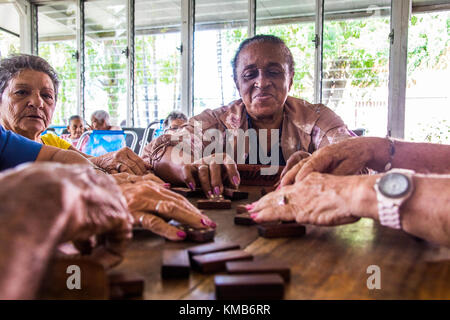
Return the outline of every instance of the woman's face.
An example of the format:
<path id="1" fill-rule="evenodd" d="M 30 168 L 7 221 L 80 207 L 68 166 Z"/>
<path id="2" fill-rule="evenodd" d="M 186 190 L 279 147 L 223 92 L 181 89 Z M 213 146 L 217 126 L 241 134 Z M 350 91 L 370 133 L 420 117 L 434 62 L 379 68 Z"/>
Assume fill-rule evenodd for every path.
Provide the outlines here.
<path id="1" fill-rule="evenodd" d="M 249 115 L 256 119 L 271 118 L 277 113 L 281 112 L 289 91 L 292 85 L 293 73 L 290 72 L 288 62 L 285 54 L 279 45 L 271 43 L 252 43 L 242 50 L 239 55 L 236 67 L 236 73 L 237 77 L 236 84 Z"/>
<path id="2" fill-rule="evenodd" d="M 70 121 L 70 125 L 68 126 L 68 130 L 72 139 L 77 139 L 81 136 L 84 131 L 84 126 L 82 121 L 80 120 L 82 119 L 74 119 Z"/>
<path id="3" fill-rule="evenodd" d="M 42 72 L 28 69 L 20 72 L 10 80 L 1 97 L 0 108 L 0 119 L 4 127 L 17 133 L 34 140 L 37 140 L 38 136 L 50 125 L 56 104 L 55 97 L 54 86 L 49 76 Z"/>

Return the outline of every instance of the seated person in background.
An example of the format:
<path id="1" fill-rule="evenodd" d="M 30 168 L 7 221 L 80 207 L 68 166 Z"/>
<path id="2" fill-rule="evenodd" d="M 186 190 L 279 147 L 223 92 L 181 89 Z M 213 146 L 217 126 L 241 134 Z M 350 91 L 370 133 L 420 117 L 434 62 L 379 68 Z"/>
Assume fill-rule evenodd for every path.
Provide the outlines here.
<path id="1" fill-rule="evenodd" d="M 63 134 L 62 133 L 61 138 L 71 143 L 73 145 L 72 146 L 76 147 L 79 139 L 85 130 L 84 131 L 84 126 L 82 118 L 78 115 L 74 115 L 69 118 L 69 123 L 67 127 L 67 129 L 69 133 L 67 134 Z"/>
<path id="2" fill-rule="evenodd" d="M 116 126 L 112 126 L 110 123 L 110 118 L 109 113 L 103 110 L 98 110 L 94 112 L 93 112 L 91 116 L 91 123 L 90 128 L 93 130 L 122 130 L 120 127 Z"/>
<path id="3" fill-rule="evenodd" d="M 188 121 L 188 120 L 187 116 L 183 113 L 178 111 L 172 111 L 166 118 L 163 123 L 164 131 L 166 133 L 172 132 L 177 130 L 178 129 Z"/>
<path id="4" fill-rule="evenodd" d="M 300 223 L 331 226 L 355 222 L 364 217 L 379 221 L 382 225 L 403 230 L 418 237 L 450 247 L 450 146 L 430 143 L 414 143 L 384 138 L 370 137 L 358 137 L 325 147 L 292 167 L 281 180 L 280 189 L 268 194 L 248 207 L 254 220 L 258 223 L 277 220 L 290 221 L 294 220 Z M 383 173 L 375 175 L 353 175 L 366 167 Z M 391 168 L 403 168 L 389 170 Z"/>
<path id="5" fill-rule="evenodd" d="M 215 110 L 206 110 L 200 114 L 189 119 L 189 123 L 183 126 L 174 133 L 160 136 L 145 148 L 143 157 L 163 179 L 174 184 L 186 183 L 191 189 L 200 184 L 205 193 L 211 197 L 219 195 L 223 192 L 223 180 L 235 187 L 239 186 L 240 180 L 235 163 L 267 164 L 267 160 L 262 161 L 261 157 L 270 154 L 269 164 L 275 166 L 298 161 L 308 156 L 317 149 L 353 136 L 339 116 L 322 104 L 312 104 L 304 100 L 288 96 L 294 80 L 294 61 L 291 51 L 280 38 L 270 35 L 258 35 L 241 43 L 232 62 L 234 80 L 241 98 Z M 177 137 L 187 137 L 184 144 L 190 144 L 191 154 L 186 153 L 185 158 L 192 161 L 178 161 L 172 158 L 172 151 L 176 143 Z M 214 132 L 214 144 L 219 144 L 219 148 L 210 148 L 211 140 L 207 132 Z M 244 138 L 245 132 L 256 132 L 254 139 Z M 231 154 L 223 152 L 227 144 L 232 146 Z M 271 145 L 272 152 L 267 152 Z M 212 157 L 207 151 L 217 156 Z"/>
<path id="6" fill-rule="evenodd" d="M 144 162 L 130 148 L 123 148 L 115 152 L 111 152 L 98 157 L 91 157 L 80 152 L 68 142 L 52 133 L 40 135 L 50 125 L 55 110 L 58 93 L 59 82 L 56 72 L 42 57 L 22 54 L 0 60 L 0 123 L 6 130 L 10 130 L 36 142 L 78 152 L 87 158 L 96 165 L 106 170 L 110 173 L 125 172 L 141 175 L 147 172 L 147 168 Z"/>

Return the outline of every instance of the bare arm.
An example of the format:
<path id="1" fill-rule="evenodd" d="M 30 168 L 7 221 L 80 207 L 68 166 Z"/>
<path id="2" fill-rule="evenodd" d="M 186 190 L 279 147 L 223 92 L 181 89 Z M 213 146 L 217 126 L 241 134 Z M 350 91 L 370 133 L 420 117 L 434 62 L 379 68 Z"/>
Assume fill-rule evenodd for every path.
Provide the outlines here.
<path id="1" fill-rule="evenodd" d="M 52 161 L 67 164 L 83 164 L 93 166 L 91 162 L 79 153 L 74 151 L 69 150 L 65 150 L 51 146 L 43 145 L 35 161 Z"/>
<path id="2" fill-rule="evenodd" d="M 85 241 L 94 235 L 103 234 L 107 237 L 102 255 L 99 259 L 115 256 L 118 263 L 124 249 L 131 236 L 131 227 L 133 220 L 127 209 L 125 201 L 113 179 L 105 175 L 99 175 L 93 170 L 84 166 L 67 166 L 51 163 L 34 163 L 20 168 L 6 171 L 0 175 L 0 299 L 28 299 L 33 298 L 56 245 L 70 240 Z"/>
<path id="3" fill-rule="evenodd" d="M 339 176 L 316 173 L 311 173 L 305 179 L 292 185 L 286 186 L 261 198 L 256 204 L 250 205 L 249 209 L 255 221 L 259 222 L 279 220 L 289 221 L 294 220 L 301 223 L 329 226 L 355 222 L 362 217 L 367 217 L 379 221 L 378 214 L 376 193 L 373 187 L 379 175 Z M 450 199 L 448 195 L 450 191 L 450 175 L 418 175 L 414 176 L 413 180 L 415 188 L 413 194 L 401 207 L 400 212 L 402 226 L 405 231 L 418 237 L 450 247 Z M 280 200 L 287 204 L 280 206 Z"/>
<path id="4" fill-rule="evenodd" d="M 450 247 L 450 217 L 449 213 L 450 209 L 450 175 L 415 175 L 413 179 L 414 187 L 414 192 L 410 198 L 403 204 L 400 211 L 401 221 L 403 230 L 418 237 Z M 376 194 L 373 188 L 377 176 L 361 177 L 359 186 L 355 195 L 359 195 L 357 199 L 355 211 L 358 216 L 363 217 L 369 217 L 379 221 L 378 214 Z"/>
<path id="5" fill-rule="evenodd" d="M 93 157 L 89 155 L 82 152 L 76 148 L 71 145 L 68 149 L 69 150 L 76 152 L 80 154 L 84 157 L 90 159 L 88 158 L 92 158 Z"/>
<path id="6" fill-rule="evenodd" d="M 400 168 L 411 169 L 421 173 L 450 173 L 450 145 L 440 144 L 407 142 L 396 140 L 395 143 L 395 152 L 392 163 L 394 168 Z"/>
<path id="7" fill-rule="evenodd" d="M 382 173 L 387 165 L 390 161 L 393 168 L 400 168 L 411 169 L 421 173 L 450 173 L 450 146 L 448 145 L 425 143 L 417 143 L 394 140 L 394 154 L 391 156 L 392 145 L 388 139 L 375 137 L 359 137 L 345 140 L 339 143 L 327 146 L 318 150 L 310 157 L 299 162 L 290 170 L 286 174 L 281 181 L 280 185 L 285 186 L 303 180 L 306 176 L 312 172 L 330 173 L 338 175 L 347 175 L 356 174 L 366 167 Z"/>

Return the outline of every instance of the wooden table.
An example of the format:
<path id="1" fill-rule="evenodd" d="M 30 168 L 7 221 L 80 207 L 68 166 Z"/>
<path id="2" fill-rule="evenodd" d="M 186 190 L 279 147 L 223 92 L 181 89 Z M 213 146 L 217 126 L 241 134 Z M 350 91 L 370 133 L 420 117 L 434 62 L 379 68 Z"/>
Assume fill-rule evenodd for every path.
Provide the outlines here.
<path id="1" fill-rule="evenodd" d="M 403 232 L 383 227 L 369 219 L 361 219 L 358 223 L 336 227 L 323 227 L 307 226 L 307 234 L 300 238 L 266 239 L 258 236 L 255 226 L 235 226 L 233 220 L 236 205 L 252 202 L 260 197 L 260 187 L 249 187 L 242 186 L 241 190 L 250 192 L 250 199 L 233 202 L 232 210 L 207 210 L 206 214 L 218 224 L 215 242 L 234 241 L 240 243 L 241 247 L 254 255 L 254 260 L 282 261 L 291 268 L 291 281 L 285 288 L 285 299 L 450 299 L 450 250 L 415 238 Z M 179 243 L 167 241 L 158 236 L 150 234 L 142 235 L 138 234 L 128 250 L 123 263 L 114 270 L 126 272 L 136 272 L 146 279 L 144 299 L 215 299 L 214 288 L 214 275 L 205 275 L 192 271 L 189 280 L 162 280 L 160 273 L 163 248 L 184 248 L 197 244 L 185 242 Z M 371 265 L 378 265 L 381 271 L 381 289 L 368 290 L 367 283 L 368 275 L 367 268 Z"/>

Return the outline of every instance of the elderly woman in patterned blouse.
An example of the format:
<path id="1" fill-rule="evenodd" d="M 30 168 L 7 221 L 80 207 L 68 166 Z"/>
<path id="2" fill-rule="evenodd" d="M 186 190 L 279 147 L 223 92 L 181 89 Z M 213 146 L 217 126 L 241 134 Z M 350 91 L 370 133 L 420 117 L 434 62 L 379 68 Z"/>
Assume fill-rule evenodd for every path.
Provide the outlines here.
<path id="1" fill-rule="evenodd" d="M 234 79 L 236 86 L 242 98 L 232 102 L 227 106 L 212 110 L 209 109 L 190 119 L 189 123 L 171 135 L 163 135 L 147 146 L 144 153 L 144 159 L 150 163 L 158 175 L 172 183 L 183 183 L 192 188 L 200 184 L 205 193 L 211 197 L 220 195 L 223 190 L 223 181 L 232 186 L 237 187 L 240 181 L 236 163 L 265 164 L 269 161 L 271 165 L 284 165 L 288 168 L 318 149 L 330 144 L 338 142 L 353 136 L 339 116 L 322 104 L 311 104 L 304 100 L 288 96 L 294 80 L 294 60 L 292 54 L 283 41 L 273 35 L 258 35 L 242 42 L 232 62 Z M 180 138 L 184 143 L 176 143 Z M 271 146 L 269 153 L 266 146 Z M 181 162 L 180 153 L 184 158 Z"/>

